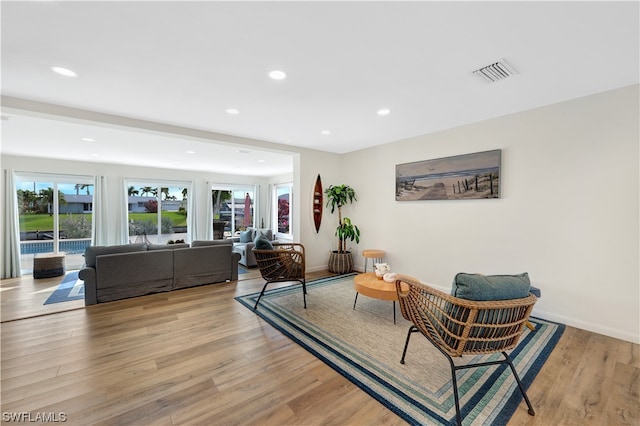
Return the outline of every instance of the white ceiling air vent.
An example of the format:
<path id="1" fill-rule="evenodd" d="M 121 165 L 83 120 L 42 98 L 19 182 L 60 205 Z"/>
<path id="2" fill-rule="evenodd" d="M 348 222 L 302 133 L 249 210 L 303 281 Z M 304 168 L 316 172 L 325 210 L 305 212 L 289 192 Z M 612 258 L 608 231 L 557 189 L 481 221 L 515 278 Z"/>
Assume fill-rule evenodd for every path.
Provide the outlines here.
<path id="1" fill-rule="evenodd" d="M 506 78 L 516 74 L 517 73 L 513 67 L 504 59 L 502 59 L 497 62 L 483 67 L 473 71 L 473 74 L 477 76 L 488 83 L 492 83 Z"/>

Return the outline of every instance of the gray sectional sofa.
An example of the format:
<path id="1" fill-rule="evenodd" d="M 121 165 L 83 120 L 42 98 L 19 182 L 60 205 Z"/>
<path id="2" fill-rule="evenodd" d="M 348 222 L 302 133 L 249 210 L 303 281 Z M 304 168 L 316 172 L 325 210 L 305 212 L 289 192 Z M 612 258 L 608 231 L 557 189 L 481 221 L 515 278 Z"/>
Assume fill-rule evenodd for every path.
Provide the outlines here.
<path id="1" fill-rule="evenodd" d="M 233 245 L 231 240 L 217 240 L 213 241 L 194 241 L 191 246 L 187 244 L 157 245 L 134 244 L 113 246 L 89 246 L 85 252 L 85 266 L 79 271 L 79 278 L 84 281 L 85 291 L 85 305 L 89 305 L 149 294 L 174 290 L 206 284 L 237 280 L 240 255 L 232 251 Z"/>

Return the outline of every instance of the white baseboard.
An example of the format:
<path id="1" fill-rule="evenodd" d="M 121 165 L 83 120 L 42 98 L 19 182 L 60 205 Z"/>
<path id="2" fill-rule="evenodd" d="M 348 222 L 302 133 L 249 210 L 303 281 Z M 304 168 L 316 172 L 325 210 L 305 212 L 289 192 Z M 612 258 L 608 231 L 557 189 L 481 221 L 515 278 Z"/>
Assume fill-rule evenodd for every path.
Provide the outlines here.
<path id="1" fill-rule="evenodd" d="M 532 316 L 546 320 L 563 324 L 584 330 L 604 335 L 626 341 L 637 344 L 640 344 L 640 336 L 627 332 L 614 329 L 590 322 L 579 320 L 561 315 L 554 314 L 549 312 L 541 311 L 533 309 Z"/>

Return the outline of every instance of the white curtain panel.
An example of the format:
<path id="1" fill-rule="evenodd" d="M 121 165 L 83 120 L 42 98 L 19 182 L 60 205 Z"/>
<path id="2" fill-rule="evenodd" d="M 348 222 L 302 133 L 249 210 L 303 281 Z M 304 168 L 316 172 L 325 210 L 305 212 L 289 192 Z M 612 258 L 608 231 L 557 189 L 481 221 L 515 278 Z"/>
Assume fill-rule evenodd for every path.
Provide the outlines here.
<path id="1" fill-rule="evenodd" d="M 206 222 L 207 224 L 206 229 L 205 240 L 213 240 L 214 237 L 213 232 L 213 207 L 212 198 L 213 184 L 209 181 L 207 186 L 208 194 L 206 198 L 208 204 L 207 207 L 207 213 Z"/>
<path id="2" fill-rule="evenodd" d="M 109 241 L 108 234 L 109 228 L 108 207 L 109 205 L 108 200 L 107 181 L 104 176 L 95 176 L 94 185 L 93 208 L 93 213 L 92 217 L 93 221 L 92 232 L 92 245 L 96 246 L 103 245 L 108 245 Z"/>
<path id="3" fill-rule="evenodd" d="M 266 202 L 266 207 L 265 228 L 272 228 L 274 236 L 277 231 L 277 226 L 273 226 L 272 218 L 273 216 L 273 207 L 274 189 L 274 185 L 270 184 L 268 186 L 268 192 Z"/>
<path id="4" fill-rule="evenodd" d="M 120 202 L 118 207 L 119 219 L 116 223 L 115 235 L 117 240 L 113 243 L 117 245 L 124 244 L 129 244 L 128 208 L 128 190 L 125 178 L 121 177 L 117 197 Z"/>
<path id="5" fill-rule="evenodd" d="M 5 169 L 4 174 L 5 195 L 4 204 L 2 232 L 3 232 L 2 241 L 2 278 L 21 277 L 21 272 L 20 245 L 19 221 L 17 195 L 15 185 L 15 175 L 13 170 Z"/>
<path id="6" fill-rule="evenodd" d="M 187 242 L 190 243 L 198 239 L 197 221 L 196 220 L 198 215 L 197 214 L 196 196 L 197 186 L 195 182 L 191 182 L 190 186 L 188 188 L 187 197 Z"/>

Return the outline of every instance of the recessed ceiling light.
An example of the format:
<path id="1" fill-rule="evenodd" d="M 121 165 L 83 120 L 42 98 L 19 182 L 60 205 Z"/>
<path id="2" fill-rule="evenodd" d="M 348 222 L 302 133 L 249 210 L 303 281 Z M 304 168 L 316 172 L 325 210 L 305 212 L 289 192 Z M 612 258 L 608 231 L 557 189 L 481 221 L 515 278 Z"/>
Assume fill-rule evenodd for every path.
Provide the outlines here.
<path id="1" fill-rule="evenodd" d="M 92 157 L 99 157 L 99 154 L 94 154 L 96 153 L 89 155 Z"/>
<path id="2" fill-rule="evenodd" d="M 89 142 L 93 142 L 96 141 L 92 138 L 86 137 L 82 137 L 81 140 L 84 141 Z"/>
<path id="3" fill-rule="evenodd" d="M 67 68 L 56 66 L 52 66 L 51 69 L 53 71 L 60 75 L 62 75 L 68 77 L 77 77 L 78 75 L 77 73 Z"/>
<path id="4" fill-rule="evenodd" d="M 320 133 L 323 135 L 327 135 L 331 134 L 331 131 L 329 130 L 322 130 Z"/>
<path id="5" fill-rule="evenodd" d="M 262 159 L 259 159 L 258 161 L 259 163 L 263 163 L 266 161 Z"/>
<path id="6" fill-rule="evenodd" d="M 387 115 L 391 112 L 390 109 L 384 108 L 377 111 L 377 114 L 383 116 Z"/>
<path id="7" fill-rule="evenodd" d="M 194 154 L 197 152 L 190 150 L 186 151 L 187 154 Z"/>
<path id="8" fill-rule="evenodd" d="M 268 73 L 269 77 L 275 80 L 281 80 L 285 79 L 287 75 L 284 71 L 278 70 L 273 70 Z"/>
<path id="9" fill-rule="evenodd" d="M 226 111 L 228 114 L 236 115 L 239 114 L 239 110 L 234 108 L 230 108 L 226 109 Z"/>

